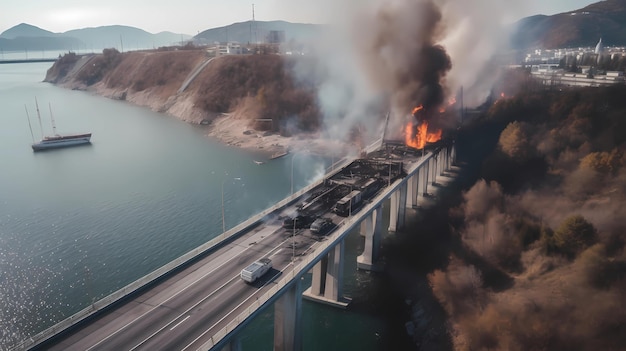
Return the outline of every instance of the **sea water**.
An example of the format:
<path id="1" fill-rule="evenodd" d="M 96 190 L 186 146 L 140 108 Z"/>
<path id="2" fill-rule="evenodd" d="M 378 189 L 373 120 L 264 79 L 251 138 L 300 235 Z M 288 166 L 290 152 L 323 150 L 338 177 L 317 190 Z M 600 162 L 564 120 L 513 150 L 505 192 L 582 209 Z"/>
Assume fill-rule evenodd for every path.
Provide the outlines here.
<path id="1" fill-rule="evenodd" d="M 206 127 L 188 125 L 172 117 L 124 102 L 112 100 L 81 91 L 72 91 L 42 82 L 51 63 L 0 64 L 0 350 L 4 350 L 54 324 L 220 234 L 223 226 L 230 228 L 290 194 L 292 161 L 294 170 L 294 188 L 299 189 L 313 181 L 328 165 L 327 160 L 310 156 L 288 156 L 259 165 L 254 162 L 264 155 L 231 147 L 206 137 Z M 345 311 L 303 301 L 304 350 L 379 350 L 384 324 L 372 316 L 352 310 Z M 29 144 L 52 131 L 51 114 L 54 118 L 59 133 L 93 133 L 91 145 L 34 153 Z M 351 235 L 346 246 L 345 294 L 366 299 L 370 275 L 356 270 L 355 258 L 360 248 L 359 235 Z M 243 350 L 272 350 L 273 312 L 271 307 L 248 326 L 241 336 Z"/>

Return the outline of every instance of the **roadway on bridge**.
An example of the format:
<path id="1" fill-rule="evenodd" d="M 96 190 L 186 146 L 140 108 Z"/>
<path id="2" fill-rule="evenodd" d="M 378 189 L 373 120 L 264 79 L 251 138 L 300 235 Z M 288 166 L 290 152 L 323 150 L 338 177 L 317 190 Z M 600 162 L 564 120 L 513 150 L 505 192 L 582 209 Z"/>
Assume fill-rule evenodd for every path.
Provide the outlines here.
<path id="1" fill-rule="evenodd" d="M 112 307 L 109 312 L 97 315 L 34 349 L 59 350 L 196 350 L 241 313 L 253 304 L 280 279 L 280 275 L 288 273 L 295 267 L 294 261 L 315 249 L 327 237 L 314 234 L 308 229 L 295 230 L 282 228 L 284 217 L 294 217 L 298 211 L 296 206 L 313 194 L 326 193 L 325 185 L 321 183 L 289 206 L 272 213 L 265 222 L 259 224 L 238 238 L 217 248 L 207 255 L 124 302 Z M 240 271 L 254 261 L 266 257 L 271 258 L 273 269 L 261 279 L 253 284 L 247 284 L 239 278 Z M 330 217 L 339 228 L 345 219 L 325 212 L 324 217 Z M 392 175 L 392 164 L 385 160 L 381 168 Z M 350 171 L 342 177 L 351 181 L 354 174 Z M 358 167 L 370 169 L 367 163 L 360 163 Z M 419 156 L 407 161 L 416 162 Z M 402 174 L 398 168 L 397 175 Z"/>
<path id="2" fill-rule="evenodd" d="M 231 317 L 239 314 L 267 290 L 282 273 L 292 268 L 292 255 L 301 256 L 325 237 L 313 235 L 309 230 L 297 230 L 295 237 L 292 230 L 282 229 L 280 216 L 294 215 L 296 208 L 291 206 L 278 213 L 273 220 L 258 226 L 248 234 L 222 247 L 212 254 L 138 296 L 104 316 L 58 341 L 55 345 L 43 345 L 49 350 L 195 350 L 208 340 L 214 333 L 224 327 Z M 245 266 L 262 257 L 272 258 L 273 269 L 258 281 L 251 285 L 242 281 L 238 275 Z"/>

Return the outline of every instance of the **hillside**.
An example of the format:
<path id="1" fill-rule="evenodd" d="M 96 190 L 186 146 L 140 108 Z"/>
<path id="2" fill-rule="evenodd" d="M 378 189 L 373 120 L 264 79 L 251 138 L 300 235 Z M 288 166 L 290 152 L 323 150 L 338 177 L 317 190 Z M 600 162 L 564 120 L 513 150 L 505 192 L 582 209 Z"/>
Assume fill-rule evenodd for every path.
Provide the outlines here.
<path id="1" fill-rule="evenodd" d="M 321 32 L 323 27 L 320 25 L 312 24 L 292 23 L 284 21 L 248 21 L 244 22 L 236 23 L 227 26 L 209 29 L 198 34 L 194 38 L 210 43 L 217 41 L 221 42 L 232 41 L 243 43 L 265 42 L 269 31 L 284 31 L 286 41 L 294 40 L 299 42 L 306 41 L 316 36 Z"/>
<path id="2" fill-rule="evenodd" d="M 589 46 L 594 46 L 601 37 L 605 45 L 626 45 L 626 0 L 604 0 L 590 5 L 581 9 L 550 16 L 538 15 L 525 18 L 516 23 L 516 30 L 512 38 L 512 46 L 517 49 L 536 48 L 555 48 Z"/>
<path id="3" fill-rule="evenodd" d="M 105 49 L 102 54 L 82 56 L 68 53 L 60 59 L 48 70 L 45 81 L 68 88 L 91 91 L 110 98 L 125 100 L 135 104 L 170 114 L 188 122 L 197 124 L 209 122 L 224 114 L 228 114 L 239 121 L 238 125 L 288 136 L 297 133 L 317 131 L 321 123 L 320 115 L 316 105 L 313 83 L 300 82 L 296 86 L 290 72 L 295 64 L 308 58 L 300 57 L 287 57 L 276 55 L 249 55 L 208 57 L 204 50 L 187 47 L 182 50 L 133 52 L 121 53 L 114 49 Z M 256 119 L 266 119 L 259 123 Z"/>

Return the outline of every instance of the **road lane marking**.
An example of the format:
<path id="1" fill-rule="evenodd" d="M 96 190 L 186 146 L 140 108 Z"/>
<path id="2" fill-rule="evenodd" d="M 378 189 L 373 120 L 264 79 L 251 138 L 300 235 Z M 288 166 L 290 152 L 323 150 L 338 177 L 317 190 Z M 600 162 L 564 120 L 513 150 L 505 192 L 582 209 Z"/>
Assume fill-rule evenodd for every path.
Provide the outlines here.
<path id="1" fill-rule="evenodd" d="M 223 263 L 212 270 L 206 273 L 199 278 L 195 280 L 188 285 L 182 288 L 172 295 L 146 312 L 123 326 L 90 347 L 84 351 L 89 351 L 128 327 L 129 326 L 145 316 L 153 312 L 153 311 L 177 296 L 207 276 L 213 273 L 226 264 L 233 260 L 246 251 L 253 247 L 243 247 L 238 245 L 234 245 L 233 249 L 238 247 L 243 249 L 242 251 L 233 256 Z M 290 239 L 287 239 L 271 250 L 270 252 L 283 245 L 283 244 Z M 226 284 L 234 278 L 231 278 Z M 237 275 L 235 278 L 239 276 Z M 146 341 L 144 340 L 142 343 Z"/>
<path id="2" fill-rule="evenodd" d="M 270 258 L 272 258 L 282 251 L 282 248 L 278 250 L 270 256 L 268 258 L 272 259 Z"/>
<path id="3" fill-rule="evenodd" d="M 136 349 L 145 343 L 153 337 L 165 329 L 175 321 L 184 315 L 188 313 L 197 306 L 204 301 L 220 290 L 225 286 L 232 282 L 233 280 L 238 278 L 238 275 L 230 279 L 208 295 L 203 298 L 192 306 L 186 310 L 181 314 L 173 319 L 169 322 L 146 338 L 129 350 L 132 351 Z M 173 326 L 170 330 L 172 330 L 177 326 Z"/>
<path id="4" fill-rule="evenodd" d="M 190 307 L 181 314 L 176 317 L 159 329 L 129 350 L 132 351 L 136 349 L 145 343 L 153 337 L 165 329 L 175 321 L 182 317 L 184 315 L 188 313 L 199 305 L 218 292 L 234 280 L 239 278 L 240 274 L 238 274 L 231 278 L 226 282 Z M 269 251 L 270 252 L 275 250 L 284 244 L 288 239 L 276 246 Z M 171 328 L 170 331 L 174 329 L 178 324 Z M 186 320 L 188 318 L 191 316 L 187 316 Z M 238 306 L 234 308 L 238 308 Z"/>
<path id="5" fill-rule="evenodd" d="M 258 293 L 260 290 L 268 285 L 277 277 L 285 271 L 281 270 L 265 283 L 261 288 L 257 290 L 229 312 L 223 317 L 210 327 L 204 332 L 181 350 L 182 351 L 186 350 L 197 341 L 205 335 L 218 324 L 220 323 L 230 315 L 237 309 Z M 284 269 L 294 264 L 291 261 Z"/>
<path id="6" fill-rule="evenodd" d="M 170 331 L 174 329 L 184 322 L 189 318 L 190 318 L 190 315 L 189 315 L 186 317 L 178 323 L 172 327 L 171 326 Z"/>

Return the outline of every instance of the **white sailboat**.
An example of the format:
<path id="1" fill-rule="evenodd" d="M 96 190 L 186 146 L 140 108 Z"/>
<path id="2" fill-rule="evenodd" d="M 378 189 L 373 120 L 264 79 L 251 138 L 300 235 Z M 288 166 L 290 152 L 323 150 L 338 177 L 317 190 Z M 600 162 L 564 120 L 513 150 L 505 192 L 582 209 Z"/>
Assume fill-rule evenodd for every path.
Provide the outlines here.
<path id="1" fill-rule="evenodd" d="M 49 136 L 43 136 L 43 129 L 41 123 L 41 117 L 37 101 L 35 98 L 38 118 L 41 130 L 42 130 L 42 139 L 38 142 L 33 142 L 32 149 L 36 151 L 82 145 L 90 143 L 91 133 L 61 135 L 57 133 L 56 127 L 50 104 L 49 103 L 51 121 L 53 130 L 53 135 Z M 30 119 L 28 115 L 28 111 L 26 110 L 32 137 L 32 128 L 30 123 Z"/>

